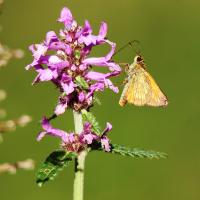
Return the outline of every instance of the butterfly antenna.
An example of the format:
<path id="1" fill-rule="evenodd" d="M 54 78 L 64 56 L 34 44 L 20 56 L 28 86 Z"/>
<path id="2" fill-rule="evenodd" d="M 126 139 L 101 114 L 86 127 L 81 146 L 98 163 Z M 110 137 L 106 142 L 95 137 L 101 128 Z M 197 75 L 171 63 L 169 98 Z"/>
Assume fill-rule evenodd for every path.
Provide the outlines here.
<path id="1" fill-rule="evenodd" d="M 135 44 L 139 45 L 141 43 L 137 40 L 132 40 L 134 41 L 131 41 L 126 44 L 117 50 L 113 55 L 114 56 L 119 53 L 119 52 L 123 50 L 127 47 L 130 46 L 128 47 L 133 47 L 136 53 L 136 54 L 140 54 L 140 49 L 139 48 L 135 48 Z"/>
<path id="2" fill-rule="evenodd" d="M 136 40 L 134 40 L 133 42 L 132 40 L 131 47 L 133 47 L 134 50 L 137 55 L 140 55 L 141 54 L 140 41 Z"/>

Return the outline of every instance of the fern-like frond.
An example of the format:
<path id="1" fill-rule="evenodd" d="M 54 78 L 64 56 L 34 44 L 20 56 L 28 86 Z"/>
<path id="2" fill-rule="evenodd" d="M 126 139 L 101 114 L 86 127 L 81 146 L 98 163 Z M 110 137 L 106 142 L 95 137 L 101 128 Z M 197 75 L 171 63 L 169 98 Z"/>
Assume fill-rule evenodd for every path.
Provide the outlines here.
<path id="1" fill-rule="evenodd" d="M 167 158 L 167 154 L 162 152 L 159 152 L 151 150 L 145 150 L 138 148 L 132 148 L 126 147 L 122 145 L 116 144 L 111 144 L 111 151 L 107 153 L 118 154 L 124 156 L 128 156 L 134 158 L 139 158 L 156 159 Z M 102 147 L 100 142 L 96 143 L 93 143 L 91 146 L 91 150 L 98 150 L 103 151 Z"/>
<path id="2" fill-rule="evenodd" d="M 133 148 L 125 147 L 121 145 L 116 144 L 112 144 L 111 147 L 111 153 L 118 154 L 125 156 L 129 156 L 135 158 L 143 158 L 154 159 L 167 158 L 167 154 L 162 152 L 159 152 L 151 150 L 145 150 L 137 148 Z"/>

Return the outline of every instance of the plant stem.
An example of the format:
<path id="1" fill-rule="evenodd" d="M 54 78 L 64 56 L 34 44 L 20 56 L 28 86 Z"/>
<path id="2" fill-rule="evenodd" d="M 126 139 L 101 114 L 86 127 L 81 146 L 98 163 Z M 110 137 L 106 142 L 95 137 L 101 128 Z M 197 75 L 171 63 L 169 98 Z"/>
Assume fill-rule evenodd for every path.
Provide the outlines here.
<path id="1" fill-rule="evenodd" d="M 73 200 L 83 200 L 84 196 L 84 172 L 85 162 L 85 158 L 87 154 L 87 151 L 82 151 L 78 156 L 75 161 L 75 170 L 74 187 Z M 79 134 L 82 132 L 83 128 L 82 115 L 79 113 L 75 111 L 73 111 L 74 119 L 75 131 L 78 135 Z"/>

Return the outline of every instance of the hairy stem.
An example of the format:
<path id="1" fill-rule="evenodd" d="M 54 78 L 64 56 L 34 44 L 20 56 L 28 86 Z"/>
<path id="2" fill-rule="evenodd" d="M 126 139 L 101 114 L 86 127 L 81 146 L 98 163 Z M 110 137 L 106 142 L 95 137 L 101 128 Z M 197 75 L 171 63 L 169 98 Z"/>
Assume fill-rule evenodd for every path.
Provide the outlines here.
<path id="1" fill-rule="evenodd" d="M 73 200 L 83 200 L 84 196 L 84 172 L 85 162 L 85 158 L 87 154 L 87 151 L 82 151 L 78 156 L 76 160 L 75 161 L 75 172 L 74 187 Z M 82 116 L 81 114 L 76 112 L 77 111 L 73 111 L 74 116 L 75 132 L 79 134 L 82 132 L 83 128 Z"/>

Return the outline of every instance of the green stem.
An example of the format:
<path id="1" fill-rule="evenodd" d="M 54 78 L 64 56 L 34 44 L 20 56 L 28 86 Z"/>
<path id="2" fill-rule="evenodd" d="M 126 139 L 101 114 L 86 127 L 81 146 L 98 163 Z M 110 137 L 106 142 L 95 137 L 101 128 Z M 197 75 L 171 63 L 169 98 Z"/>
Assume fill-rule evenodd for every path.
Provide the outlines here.
<path id="1" fill-rule="evenodd" d="M 78 156 L 75 161 L 75 170 L 74 187 L 73 200 L 83 200 L 84 196 L 84 174 L 85 162 L 85 158 L 87 154 L 87 151 L 82 151 Z M 73 111 L 74 118 L 75 132 L 79 134 L 82 132 L 83 128 L 82 115 L 79 113 L 75 111 Z"/>

